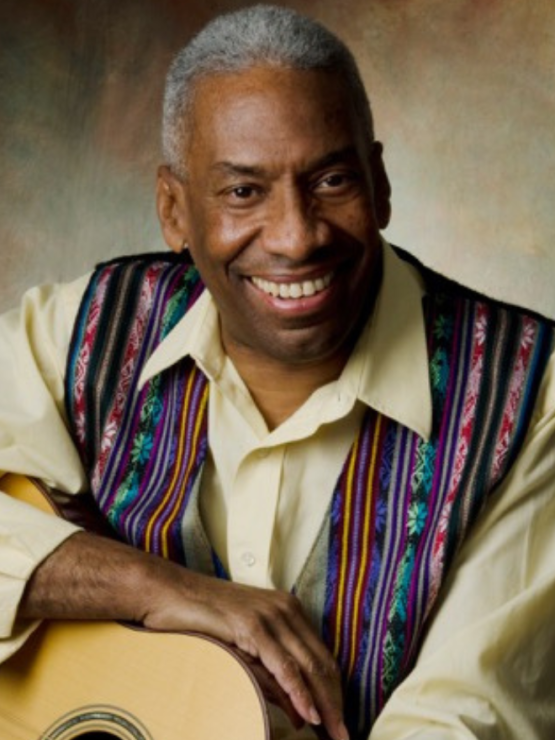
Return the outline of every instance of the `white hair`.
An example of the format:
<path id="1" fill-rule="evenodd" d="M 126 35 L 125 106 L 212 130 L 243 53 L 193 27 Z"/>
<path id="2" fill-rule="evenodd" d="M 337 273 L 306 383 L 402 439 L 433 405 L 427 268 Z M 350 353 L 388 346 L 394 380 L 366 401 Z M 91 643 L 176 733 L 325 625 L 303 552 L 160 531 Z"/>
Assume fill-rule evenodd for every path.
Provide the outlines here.
<path id="1" fill-rule="evenodd" d="M 195 82 L 204 76 L 242 71 L 257 66 L 276 66 L 294 69 L 330 71 L 342 75 L 352 97 L 354 108 L 369 136 L 373 139 L 373 122 L 369 102 L 354 57 L 344 43 L 321 24 L 290 9 L 269 5 L 258 5 L 216 17 L 177 54 L 168 71 L 164 99 L 162 133 L 162 148 L 165 161 L 177 175 L 186 175 L 185 148 L 189 112 L 192 106 Z"/>

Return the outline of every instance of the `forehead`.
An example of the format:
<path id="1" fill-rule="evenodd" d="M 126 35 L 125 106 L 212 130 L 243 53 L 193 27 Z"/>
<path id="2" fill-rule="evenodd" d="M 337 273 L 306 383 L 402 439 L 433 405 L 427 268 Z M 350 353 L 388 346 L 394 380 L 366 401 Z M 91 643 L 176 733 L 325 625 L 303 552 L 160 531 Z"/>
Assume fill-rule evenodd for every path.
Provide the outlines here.
<path id="1" fill-rule="evenodd" d="M 211 75 L 196 81 L 191 114 L 188 154 L 189 163 L 193 164 L 202 158 L 205 165 L 221 159 L 256 164 L 262 161 L 315 158 L 325 155 L 327 150 L 361 146 L 365 140 L 363 125 L 358 119 L 343 78 L 332 72 L 266 67 L 257 67 L 239 73 Z"/>

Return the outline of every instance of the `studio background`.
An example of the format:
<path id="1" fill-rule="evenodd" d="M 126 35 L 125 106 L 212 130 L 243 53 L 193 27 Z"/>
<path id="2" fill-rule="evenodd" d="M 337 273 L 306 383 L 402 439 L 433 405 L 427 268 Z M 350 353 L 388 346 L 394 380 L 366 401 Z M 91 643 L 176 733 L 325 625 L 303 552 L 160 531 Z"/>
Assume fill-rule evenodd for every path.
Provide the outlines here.
<path id="1" fill-rule="evenodd" d="M 426 264 L 501 299 L 518 302 L 555 317 L 555 123 L 555 4 L 550 0 L 527 0 L 303 0 L 282 3 L 320 19 L 346 41 L 357 57 L 372 101 L 378 138 L 384 142 L 386 162 L 393 186 L 393 220 L 385 236 L 419 256 Z M 156 167 L 160 161 L 159 130 L 163 78 L 171 58 L 189 37 L 217 13 L 245 6 L 246 2 L 198 0 L 3 0 L 0 13 L 0 311 L 15 304 L 23 289 L 39 282 L 72 279 L 100 260 L 125 253 L 164 249 L 156 219 L 153 198 Z"/>

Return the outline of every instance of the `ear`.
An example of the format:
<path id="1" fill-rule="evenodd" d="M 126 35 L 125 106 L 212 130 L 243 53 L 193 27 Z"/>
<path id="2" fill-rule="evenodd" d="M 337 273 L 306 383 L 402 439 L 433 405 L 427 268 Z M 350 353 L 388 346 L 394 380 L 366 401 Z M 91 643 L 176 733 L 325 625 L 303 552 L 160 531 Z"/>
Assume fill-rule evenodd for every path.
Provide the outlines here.
<path id="1" fill-rule="evenodd" d="M 373 182 L 373 192 L 374 202 L 377 224 L 380 229 L 384 229 L 388 226 L 391 216 L 391 185 L 385 167 L 383 160 L 383 145 L 377 141 L 372 143 L 371 158 L 371 167 Z"/>
<path id="2" fill-rule="evenodd" d="M 188 239 L 188 214 L 186 202 L 186 183 L 172 173 L 168 166 L 163 165 L 158 168 L 156 194 L 156 205 L 158 217 L 165 242 L 176 253 L 182 252 Z"/>

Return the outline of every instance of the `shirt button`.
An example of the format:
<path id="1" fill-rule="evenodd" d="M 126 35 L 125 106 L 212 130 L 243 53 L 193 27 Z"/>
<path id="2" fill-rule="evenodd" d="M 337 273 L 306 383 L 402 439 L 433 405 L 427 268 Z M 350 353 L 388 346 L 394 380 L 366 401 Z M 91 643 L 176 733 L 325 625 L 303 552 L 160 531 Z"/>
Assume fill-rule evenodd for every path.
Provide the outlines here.
<path id="1" fill-rule="evenodd" d="M 256 559 L 253 553 L 249 551 L 242 553 L 241 559 L 244 564 L 249 567 L 251 567 L 256 563 Z"/>
<path id="2" fill-rule="evenodd" d="M 256 454 L 259 459 L 265 459 L 270 453 L 270 449 L 266 448 L 264 449 L 259 449 Z"/>

